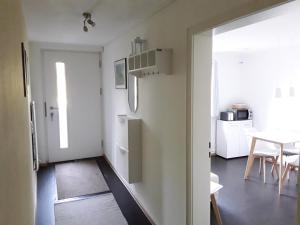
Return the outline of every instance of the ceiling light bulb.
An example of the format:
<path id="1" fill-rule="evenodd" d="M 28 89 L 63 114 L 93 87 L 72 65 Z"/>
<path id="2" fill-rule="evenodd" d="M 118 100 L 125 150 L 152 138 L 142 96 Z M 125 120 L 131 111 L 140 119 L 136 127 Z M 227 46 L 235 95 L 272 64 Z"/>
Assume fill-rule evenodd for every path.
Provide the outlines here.
<path id="1" fill-rule="evenodd" d="M 291 97 L 295 97 L 295 89 L 292 85 L 290 88 L 289 86 L 289 96 Z"/>
<path id="2" fill-rule="evenodd" d="M 89 12 L 85 12 L 82 14 L 85 19 L 91 18 L 91 14 Z"/>
<path id="3" fill-rule="evenodd" d="M 96 23 L 90 19 L 88 19 L 87 22 L 89 24 L 93 27 L 97 24 Z"/>
<path id="4" fill-rule="evenodd" d="M 281 88 L 275 88 L 275 98 L 281 98 L 282 97 L 282 93 Z"/>

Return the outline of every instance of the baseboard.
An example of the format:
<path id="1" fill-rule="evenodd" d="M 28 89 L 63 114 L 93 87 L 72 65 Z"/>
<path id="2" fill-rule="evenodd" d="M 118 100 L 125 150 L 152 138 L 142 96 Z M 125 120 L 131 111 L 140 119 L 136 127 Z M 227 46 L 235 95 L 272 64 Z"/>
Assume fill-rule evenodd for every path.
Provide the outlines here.
<path id="1" fill-rule="evenodd" d="M 47 167 L 49 164 L 50 163 L 39 163 L 39 167 Z"/>
<path id="2" fill-rule="evenodd" d="M 242 156 L 230 158 L 226 158 L 217 154 L 215 154 L 214 157 L 218 157 L 223 159 L 226 160 L 233 160 L 237 159 L 248 158 L 248 156 Z"/>
<path id="3" fill-rule="evenodd" d="M 110 166 L 115 173 L 121 181 L 128 191 L 133 198 L 134 200 L 141 209 L 145 215 L 152 225 L 156 225 L 152 218 L 151 217 L 147 212 L 145 209 L 145 208 L 139 201 L 135 196 L 129 187 L 127 183 L 117 171 L 105 154 L 103 156 Z"/>

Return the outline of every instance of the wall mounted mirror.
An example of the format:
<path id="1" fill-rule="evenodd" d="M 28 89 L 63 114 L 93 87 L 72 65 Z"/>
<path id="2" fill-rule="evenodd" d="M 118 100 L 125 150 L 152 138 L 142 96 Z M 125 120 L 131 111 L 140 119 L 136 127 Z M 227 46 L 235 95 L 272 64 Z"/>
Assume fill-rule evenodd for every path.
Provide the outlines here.
<path id="1" fill-rule="evenodd" d="M 138 79 L 137 77 L 130 74 L 128 74 L 128 101 L 129 107 L 132 112 L 136 112 L 138 107 Z"/>

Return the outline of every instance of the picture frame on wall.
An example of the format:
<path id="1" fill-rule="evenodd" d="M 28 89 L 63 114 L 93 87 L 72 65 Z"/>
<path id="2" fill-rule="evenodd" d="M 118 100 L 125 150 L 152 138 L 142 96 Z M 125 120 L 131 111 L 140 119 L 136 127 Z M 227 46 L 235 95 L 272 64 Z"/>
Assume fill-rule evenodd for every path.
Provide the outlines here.
<path id="1" fill-rule="evenodd" d="M 118 60 L 114 62 L 115 80 L 115 88 L 118 89 L 127 89 L 127 62 L 126 58 L 124 58 L 119 60 Z"/>
<path id="2" fill-rule="evenodd" d="M 24 97 L 27 97 L 28 93 L 27 89 L 28 81 L 28 57 L 23 41 L 21 44 L 22 66 L 22 69 L 23 81 Z"/>

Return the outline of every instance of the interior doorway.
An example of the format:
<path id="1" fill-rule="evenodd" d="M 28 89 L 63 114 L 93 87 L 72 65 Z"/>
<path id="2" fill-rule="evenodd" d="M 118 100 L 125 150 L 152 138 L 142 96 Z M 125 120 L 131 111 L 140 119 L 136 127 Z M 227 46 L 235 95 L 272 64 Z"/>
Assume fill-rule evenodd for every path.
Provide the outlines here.
<path id="1" fill-rule="evenodd" d="M 221 109 L 216 96 L 219 94 L 216 85 L 220 84 L 224 84 L 224 76 L 221 83 L 216 74 L 220 72 L 220 67 L 219 63 L 221 56 L 217 56 L 213 50 L 215 46 L 214 38 L 218 35 L 240 28 L 247 27 L 253 24 L 268 21 L 273 18 L 278 18 L 290 13 L 297 15 L 296 8 L 299 7 L 299 1 L 295 1 L 290 3 L 271 9 L 256 14 L 200 33 L 193 30 L 191 37 L 191 60 L 192 64 L 191 71 L 191 91 L 192 95 L 191 112 L 191 147 L 192 151 L 191 156 L 191 168 L 192 172 L 191 177 L 191 224 L 216 224 L 216 218 L 210 218 L 210 207 L 211 181 L 222 184 L 222 177 L 210 175 L 211 161 L 208 154 L 218 154 L 217 137 L 217 121 L 221 119 L 220 116 Z M 262 85 L 262 80 L 267 80 L 271 78 L 272 82 L 267 82 L 266 86 L 270 87 L 268 95 L 276 97 L 286 95 L 292 101 L 297 98 L 296 93 L 299 88 L 295 85 L 298 76 L 291 75 L 292 78 L 287 81 L 286 85 L 282 85 L 281 80 L 273 77 L 272 75 L 281 70 L 273 69 L 275 65 L 284 60 L 277 60 L 273 65 L 270 73 L 261 80 L 257 79 L 257 85 Z M 265 218 L 252 216 L 252 220 L 242 213 L 242 208 L 247 208 L 246 202 L 253 204 L 249 200 L 256 197 L 251 195 L 249 191 L 249 196 L 246 194 L 238 199 L 240 205 L 232 211 L 233 208 L 221 206 L 221 217 L 224 216 L 240 214 L 240 218 L 233 216 L 229 219 L 232 223 L 241 224 L 261 224 L 257 221 L 263 222 Z M 236 133 L 230 132 L 236 139 L 240 139 L 240 145 L 245 145 L 241 151 L 234 149 L 234 157 L 229 158 L 244 157 L 239 161 L 232 161 L 240 166 L 241 176 L 234 173 L 226 175 L 228 177 L 237 175 L 241 185 L 245 185 L 243 188 L 247 189 L 255 187 L 249 182 L 244 180 L 244 170 L 246 166 L 249 150 L 247 140 L 242 138 Z M 248 126 L 250 116 L 256 116 L 251 127 L 256 125 L 259 130 L 265 130 L 264 125 L 264 119 L 259 115 L 265 106 L 262 104 L 259 108 L 255 107 L 247 108 L 247 124 L 244 126 Z M 297 179 L 297 169 L 292 182 L 294 186 L 288 186 L 288 195 L 291 194 L 294 199 L 292 203 L 286 206 L 287 210 L 285 215 L 289 214 L 296 218 L 297 201 L 293 195 L 297 190 L 297 186 L 294 185 Z M 268 194 L 260 195 L 262 191 L 268 191 L 262 179 L 261 184 L 257 186 L 256 192 L 251 194 L 259 196 L 267 205 L 272 205 L 278 197 L 275 191 L 273 198 L 270 194 L 270 199 L 263 200 Z M 273 41 L 253 33 L 246 33 L 245 35 L 254 39 L 256 38 L 261 47 L 272 45 Z M 267 120 L 269 124 L 276 119 L 276 127 L 289 124 L 294 127 L 296 120 L 290 119 L 293 123 L 284 121 L 280 122 L 277 120 L 282 114 L 274 117 L 273 113 Z M 290 223 L 291 219 L 285 220 L 284 211 L 280 211 L 275 220 L 279 224 L 284 221 Z M 236 96 L 241 97 L 243 92 L 249 94 L 245 87 L 239 90 L 237 86 L 231 88 L 236 92 Z M 226 200 L 222 199 L 222 189 L 216 201 L 225 204 L 230 196 L 225 196 Z M 245 64 L 245 57 L 236 60 L 236 64 L 242 66 Z M 268 185 L 278 186 L 276 179 L 270 178 Z M 243 99 L 236 98 L 231 101 L 231 105 L 235 103 L 244 103 Z M 296 32 L 294 30 L 292 42 L 296 45 L 298 45 Z M 229 85 L 237 81 L 235 76 L 228 78 Z M 232 41 L 233 46 L 236 47 L 240 44 L 229 37 L 227 41 Z M 259 97 L 258 92 L 258 88 L 252 89 L 253 95 Z M 245 85 L 251 86 L 251 81 L 245 77 Z M 225 159 L 221 158 L 216 160 L 212 160 L 213 165 Z M 297 71 L 295 64 L 287 60 L 289 65 L 294 65 L 292 70 Z M 274 31 L 267 25 L 265 33 Z M 226 164 L 222 169 L 224 171 L 229 161 L 224 161 Z M 239 71 L 237 76 L 246 74 Z M 296 17 L 289 19 L 292 21 L 297 21 Z M 282 23 L 287 28 L 288 21 Z M 258 69 L 262 71 L 262 66 L 257 66 Z M 271 109 L 264 110 L 269 112 L 276 109 Z M 280 41 L 281 48 L 283 39 L 281 37 Z M 254 64 L 251 64 L 250 68 L 254 69 Z M 274 210 L 282 210 L 274 206 Z M 223 47 L 229 47 L 228 42 Z M 292 128 L 293 133 L 298 129 Z M 223 61 L 223 65 L 230 65 Z M 251 106 L 255 105 L 249 100 Z M 275 125 L 268 128 L 274 129 Z M 224 224 L 229 224 L 227 219 Z M 269 85 L 277 79 L 273 85 Z M 260 100 L 266 97 L 262 95 Z M 249 114 L 251 108 L 253 114 Z M 252 207 L 257 209 L 260 207 L 254 206 Z M 242 217 L 247 218 L 247 220 L 241 219 Z M 273 55 L 270 52 L 269 57 Z M 233 75 L 232 69 L 230 74 Z M 297 107 L 292 110 L 296 111 Z M 274 33 L 272 37 L 274 40 Z"/>
<path id="2" fill-rule="evenodd" d="M 49 162 L 55 162 L 94 157 L 99 156 L 101 151 L 101 109 L 100 86 L 100 77 L 99 54 L 95 53 L 71 51 L 53 50 L 44 50 L 43 53 L 45 100 L 44 110 L 47 135 L 47 146 L 49 158 Z"/>

